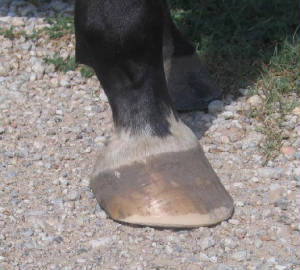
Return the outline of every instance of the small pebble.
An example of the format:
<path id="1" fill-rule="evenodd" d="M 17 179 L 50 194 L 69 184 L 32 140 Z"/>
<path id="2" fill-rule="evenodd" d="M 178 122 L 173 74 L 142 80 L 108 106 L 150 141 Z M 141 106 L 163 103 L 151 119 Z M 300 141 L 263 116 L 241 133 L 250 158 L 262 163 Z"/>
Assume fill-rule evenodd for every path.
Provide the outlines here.
<path id="1" fill-rule="evenodd" d="M 267 167 L 263 168 L 259 168 L 257 172 L 260 177 L 267 178 L 279 179 L 283 172 L 283 169 L 281 168 L 270 168 Z"/>
<path id="2" fill-rule="evenodd" d="M 259 182 L 259 179 L 257 177 L 253 177 L 252 176 L 251 181 L 255 183 Z"/>
<path id="3" fill-rule="evenodd" d="M 223 114 L 223 115 L 226 120 L 233 119 L 234 118 L 234 114 L 233 113 L 229 111 L 225 111 Z"/>
<path id="4" fill-rule="evenodd" d="M 224 104 L 223 101 L 219 100 L 215 100 L 213 101 L 208 105 L 208 109 L 209 113 L 214 114 L 221 112 L 224 108 Z"/>
<path id="5" fill-rule="evenodd" d="M 204 250 L 208 249 L 209 248 L 214 246 L 215 244 L 215 242 L 213 238 L 211 237 L 207 237 L 203 239 L 202 239 L 199 244 L 202 248 Z"/>
<path id="6" fill-rule="evenodd" d="M 63 242 L 63 238 L 60 236 L 58 236 L 54 238 L 53 241 L 55 241 L 55 242 L 60 244 L 61 243 Z"/>
<path id="7" fill-rule="evenodd" d="M 106 246 L 110 244 L 112 241 L 113 240 L 109 237 L 103 237 L 103 238 L 96 240 L 91 240 L 89 243 L 91 247 L 96 249 L 102 247 L 102 246 Z"/>
<path id="8" fill-rule="evenodd" d="M 248 89 L 241 89 L 243 88 L 239 89 L 239 92 L 242 93 L 240 94 L 244 96 L 248 95 L 249 91 Z"/>
<path id="9" fill-rule="evenodd" d="M 257 95 L 254 95 L 252 96 L 247 99 L 247 103 L 253 107 L 256 107 L 262 104 L 262 102 L 263 102 L 261 97 Z"/>
<path id="10" fill-rule="evenodd" d="M 287 267 L 282 265 L 275 265 L 275 269 L 278 270 L 283 270 L 287 269 Z"/>
<path id="11" fill-rule="evenodd" d="M 292 156 L 295 154 L 295 149 L 292 147 L 283 146 L 280 148 L 280 152 L 285 155 Z"/>
<path id="12" fill-rule="evenodd" d="M 241 261 L 245 261 L 247 256 L 247 252 L 245 251 L 240 251 L 233 253 L 232 256 L 233 259 L 240 262 Z"/>
<path id="13" fill-rule="evenodd" d="M 263 246 L 263 242 L 259 239 L 258 238 L 255 242 L 255 247 L 257 248 L 261 248 Z"/>
<path id="14" fill-rule="evenodd" d="M 68 191 L 67 198 L 69 201 L 74 201 L 79 200 L 81 196 L 79 192 L 75 190 L 71 190 L 69 193 Z"/>
<path id="15" fill-rule="evenodd" d="M 292 112 L 294 115 L 300 116 L 300 107 L 295 107 Z"/>
<path id="16" fill-rule="evenodd" d="M 4 134 L 5 130 L 5 128 L 1 126 L 0 127 L 0 134 Z"/>

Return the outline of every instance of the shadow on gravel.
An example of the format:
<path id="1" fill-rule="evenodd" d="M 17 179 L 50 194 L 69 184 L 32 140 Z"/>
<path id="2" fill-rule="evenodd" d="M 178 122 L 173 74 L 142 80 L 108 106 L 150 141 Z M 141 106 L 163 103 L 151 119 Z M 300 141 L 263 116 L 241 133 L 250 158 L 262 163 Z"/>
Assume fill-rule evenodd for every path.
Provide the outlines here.
<path id="1" fill-rule="evenodd" d="M 299 1 L 295 0 L 289 0 L 285 1 L 277 0 L 242 0 L 238 1 L 234 0 L 226 0 L 222 1 L 216 0 L 207 1 L 191 0 L 169 0 L 172 11 L 173 17 L 179 28 L 184 35 L 190 38 L 195 42 L 204 62 L 216 79 L 221 87 L 228 93 L 239 95 L 239 89 L 244 88 L 255 82 L 262 72 L 264 66 L 269 64 L 271 55 L 280 50 L 285 40 L 294 38 L 299 32 Z"/>

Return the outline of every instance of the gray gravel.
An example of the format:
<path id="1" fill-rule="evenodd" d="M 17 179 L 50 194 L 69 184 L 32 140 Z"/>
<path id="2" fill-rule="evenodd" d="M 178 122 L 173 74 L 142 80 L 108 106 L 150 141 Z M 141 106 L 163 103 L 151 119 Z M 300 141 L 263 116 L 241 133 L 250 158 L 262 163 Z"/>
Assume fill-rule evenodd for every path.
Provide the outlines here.
<path id="1" fill-rule="evenodd" d="M 183 114 L 183 118 L 196 133 L 210 161 L 235 201 L 235 212 L 233 218 L 214 227 L 189 230 L 160 230 L 122 225 L 110 220 L 98 205 L 88 186 L 88 181 L 97 153 L 112 132 L 111 114 L 106 97 L 96 77 L 84 79 L 77 70 L 64 73 L 54 71 L 54 67 L 45 63 L 42 58 L 52 56 L 56 52 L 63 57 L 74 56 L 74 38 L 48 41 L 44 36 L 35 41 L 27 40 L 21 36 L 13 40 L 0 36 L 0 232 L 0 269 L 73 269 L 185 269 L 189 270 L 202 269 L 210 270 L 239 269 L 267 269 L 288 270 L 299 269 L 299 143 L 299 114 L 287 115 L 284 127 L 289 135 L 284 145 L 293 149 L 284 148 L 279 156 L 265 165 L 261 145 L 265 138 L 257 131 L 261 124 L 246 117 L 243 111 L 260 102 L 258 97 L 233 99 L 229 96 L 222 101 L 217 101 L 210 105 L 209 114 L 202 112 Z M 72 15 L 73 8 L 70 4 L 55 0 L 48 4 L 42 3 L 39 7 L 25 1 L 0 0 L 0 27 L 8 29 L 12 26 L 29 34 L 48 25 L 42 18 L 57 14 Z M 241 94 L 248 94 L 247 89 L 241 89 Z"/>

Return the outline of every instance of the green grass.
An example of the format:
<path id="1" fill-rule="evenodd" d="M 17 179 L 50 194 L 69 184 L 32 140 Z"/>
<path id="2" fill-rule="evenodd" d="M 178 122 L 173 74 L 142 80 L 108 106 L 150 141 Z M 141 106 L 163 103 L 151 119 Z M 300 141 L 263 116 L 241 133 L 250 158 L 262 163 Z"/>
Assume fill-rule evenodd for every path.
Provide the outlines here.
<path id="1" fill-rule="evenodd" d="M 93 69 L 85 65 L 77 64 L 75 60 L 75 57 L 69 57 L 66 59 L 64 59 L 61 57 L 56 53 L 51 57 L 47 57 L 43 59 L 45 63 L 49 64 L 53 64 L 55 68 L 55 72 L 56 71 L 64 72 L 65 73 L 69 71 L 73 71 L 80 67 L 80 72 L 83 77 L 88 78 L 92 77 L 94 74 L 94 73 Z"/>
<path id="2" fill-rule="evenodd" d="M 23 30 L 17 30 L 13 27 L 7 28 L 9 29 L 1 28 L 0 29 L 0 35 L 1 35 L 12 40 L 21 36 L 23 36 L 27 39 L 32 39 L 36 40 L 37 39 L 44 33 L 51 39 L 59 39 L 67 36 L 68 35 L 73 35 L 74 33 L 74 21 L 73 17 L 59 17 L 55 18 L 45 18 L 45 22 L 47 22 L 50 26 L 42 29 L 38 31 L 33 31 L 33 33 L 32 34 L 28 34 Z"/>
<path id="3" fill-rule="evenodd" d="M 59 17 L 55 18 L 48 18 L 44 20 L 52 26 L 46 28 L 42 30 L 47 34 L 49 38 L 53 40 L 63 38 L 67 36 L 74 35 L 74 19 L 71 17 Z M 44 62 L 54 64 L 56 70 L 59 71 L 66 72 L 70 70 L 75 70 L 79 66 L 80 66 L 80 72 L 83 77 L 88 78 L 93 77 L 94 73 L 93 69 L 85 65 L 79 65 L 75 62 L 75 58 L 69 58 L 64 60 L 56 54 L 51 58 L 44 58 Z"/>
<path id="4" fill-rule="evenodd" d="M 48 64 L 52 64 L 55 66 L 55 70 L 58 71 L 67 72 L 76 69 L 77 65 L 74 57 L 69 57 L 66 59 L 65 60 L 56 53 L 51 57 L 44 58 L 44 61 Z"/>
<path id="5" fill-rule="evenodd" d="M 84 65 L 81 65 L 80 72 L 83 77 L 88 78 L 92 77 L 95 74 L 93 69 L 88 66 Z"/>
<path id="6" fill-rule="evenodd" d="M 278 0 L 212 0 L 208 1 L 188 0 L 169 0 L 172 16 L 182 33 L 191 39 L 195 42 L 199 53 L 203 56 L 204 60 L 208 65 L 210 70 L 215 76 L 223 88 L 235 94 L 238 88 L 244 87 L 254 80 L 260 74 L 262 64 L 267 63 L 273 53 L 275 46 L 280 46 L 286 38 L 294 34 L 299 26 L 299 2 L 296 0 L 288 0 L 284 1 Z"/>
<path id="7" fill-rule="evenodd" d="M 251 89 L 251 94 L 257 94 L 261 96 L 263 101 L 262 105 L 245 112 L 250 117 L 255 118 L 265 125 L 261 131 L 267 136 L 263 148 L 266 157 L 266 161 L 275 158 L 278 154 L 285 135 L 282 126 L 285 116 L 291 112 L 299 103 L 300 87 L 299 83 L 300 71 L 299 6 L 299 1 L 295 0 L 220 0 L 201 1 L 195 0 L 169 0 L 173 19 L 183 34 L 195 43 L 198 52 L 221 87 L 228 93 L 238 96 L 240 87 Z"/>
<path id="8" fill-rule="evenodd" d="M 6 38 L 13 40 L 16 36 L 15 31 L 14 33 L 14 29 L 15 28 L 11 27 L 8 29 L 0 28 L 0 35 L 4 36 Z"/>
<path id="9" fill-rule="evenodd" d="M 74 34 L 74 21 L 73 17 L 58 17 L 56 18 L 46 18 L 45 21 L 46 22 L 50 24 L 50 27 L 47 27 L 43 30 L 49 35 L 50 39 L 58 39 L 68 34 Z"/>
<path id="10" fill-rule="evenodd" d="M 33 31 L 33 33 L 32 34 L 28 34 L 23 30 L 17 30 L 13 27 L 9 27 L 11 28 L 0 28 L 0 35 L 5 36 L 3 37 L 8 38 L 12 40 L 13 40 L 22 36 L 27 40 L 29 39 L 34 40 L 38 39 L 40 36 L 40 32 L 38 31 Z"/>
<path id="11" fill-rule="evenodd" d="M 291 113 L 294 108 L 299 105 L 300 85 L 299 86 L 300 68 L 300 39 L 295 37 L 294 39 L 289 40 L 285 40 L 282 44 L 281 48 L 275 47 L 273 55 L 270 59 L 268 64 L 263 66 L 263 72 L 252 87 L 252 93 L 259 94 L 263 99 L 262 105 L 257 108 L 252 108 L 250 115 L 263 123 L 265 128 L 261 130 L 266 136 L 266 140 L 263 146 L 263 150 L 266 157 L 266 161 L 275 158 L 279 153 L 279 151 L 286 133 L 284 132 L 285 128 L 282 128 L 282 124 L 285 120 L 285 116 Z"/>

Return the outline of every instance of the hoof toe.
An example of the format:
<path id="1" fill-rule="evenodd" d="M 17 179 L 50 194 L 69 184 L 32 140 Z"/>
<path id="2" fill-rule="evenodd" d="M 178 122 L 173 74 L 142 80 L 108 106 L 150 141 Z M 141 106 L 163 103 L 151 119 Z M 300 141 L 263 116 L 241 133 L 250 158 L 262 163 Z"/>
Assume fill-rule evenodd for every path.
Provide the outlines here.
<path id="1" fill-rule="evenodd" d="M 219 180 L 217 176 L 209 164 L 200 147 L 188 151 L 173 153 L 166 153 L 149 157 L 140 162 L 135 162 L 129 165 L 123 166 L 117 169 L 104 171 L 95 176 L 91 181 L 91 187 L 98 201 L 111 218 L 118 221 L 134 224 L 162 227 L 187 228 L 213 225 L 229 218 L 233 211 L 233 201 Z"/>

